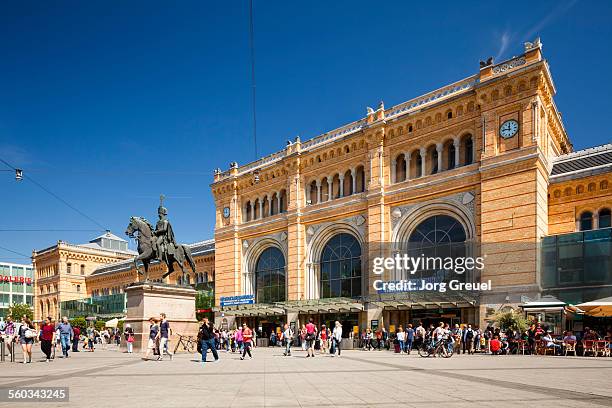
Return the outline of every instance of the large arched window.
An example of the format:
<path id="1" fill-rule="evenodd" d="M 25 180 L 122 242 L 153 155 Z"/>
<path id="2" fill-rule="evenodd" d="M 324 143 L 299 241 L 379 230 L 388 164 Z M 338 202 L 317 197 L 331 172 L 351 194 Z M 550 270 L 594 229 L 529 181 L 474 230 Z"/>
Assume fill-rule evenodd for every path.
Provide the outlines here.
<path id="1" fill-rule="evenodd" d="M 434 259 L 424 265 L 417 274 L 413 274 L 410 278 L 429 279 L 433 279 L 437 281 L 445 281 L 449 278 L 456 279 L 461 279 L 461 274 L 457 274 L 458 270 L 448 271 L 444 268 L 443 260 L 449 257 L 454 259 L 465 257 L 467 249 L 465 244 L 467 237 L 466 231 L 461 223 L 456 219 L 448 215 L 436 215 L 428 218 L 421 222 L 411 233 L 409 239 L 408 251 L 409 256 L 417 258 Z"/>
<path id="2" fill-rule="evenodd" d="M 357 297 L 361 295 L 361 247 L 356 238 L 349 234 L 345 233 L 340 233 L 329 240 L 323 249 L 321 257 L 320 268 L 321 272 L 320 283 L 320 298 L 339 297 Z"/>
<path id="3" fill-rule="evenodd" d="M 580 228 L 580 231 L 585 231 L 594 229 L 593 228 L 593 214 L 589 211 L 584 211 L 580 216 L 579 224 Z"/>
<path id="4" fill-rule="evenodd" d="M 598 216 L 598 220 L 599 222 L 598 227 L 601 228 L 610 228 L 611 226 L 611 210 L 608 208 L 604 208 L 599 211 Z"/>
<path id="5" fill-rule="evenodd" d="M 271 247 L 264 250 L 257 261 L 255 269 L 256 281 L 256 299 L 257 303 L 266 303 L 281 302 L 286 300 L 286 293 L 285 288 L 286 284 L 285 261 L 283 254 L 278 248 Z"/>

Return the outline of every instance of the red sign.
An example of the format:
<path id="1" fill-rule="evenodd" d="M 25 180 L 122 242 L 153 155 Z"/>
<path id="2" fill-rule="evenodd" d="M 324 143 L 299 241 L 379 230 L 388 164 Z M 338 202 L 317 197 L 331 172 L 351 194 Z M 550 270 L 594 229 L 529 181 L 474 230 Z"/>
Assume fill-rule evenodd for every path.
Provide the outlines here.
<path id="1" fill-rule="evenodd" d="M 0 280 L 5 281 L 3 282 L 23 283 L 30 285 L 32 284 L 32 278 L 26 278 L 22 276 L 12 276 L 2 275 L 1 277 L 0 275 Z"/>

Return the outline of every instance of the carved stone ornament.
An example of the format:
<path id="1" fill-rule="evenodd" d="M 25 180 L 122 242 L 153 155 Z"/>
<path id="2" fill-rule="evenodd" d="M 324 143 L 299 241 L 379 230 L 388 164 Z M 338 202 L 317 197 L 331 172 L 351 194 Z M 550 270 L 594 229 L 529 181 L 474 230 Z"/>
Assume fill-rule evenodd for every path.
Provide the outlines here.
<path id="1" fill-rule="evenodd" d="M 463 208 L 473 217 L 475 216 L 475 191 L 468 191 L 455 194 L 438 199 L 430 201 L 415 203 L 391 208 L 391 220 L 392 228 L 395 228 L 399 224 L 403 217 L 410 213 L 414 208 L 431 203 L 452 203 L 458 207 Z"/>

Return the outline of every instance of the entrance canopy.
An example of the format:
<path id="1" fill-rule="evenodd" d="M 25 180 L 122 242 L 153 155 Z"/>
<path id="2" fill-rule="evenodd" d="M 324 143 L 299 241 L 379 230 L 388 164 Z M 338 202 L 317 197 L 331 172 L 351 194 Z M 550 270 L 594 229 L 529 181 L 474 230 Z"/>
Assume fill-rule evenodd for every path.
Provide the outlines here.
<path id="1" fill-rule="evenodd" d="M 441 294 L 413 292 L 406 292 L 402 293 L 386 293 L 374 295 L 370 295 L 367 300 L 381 308 L 396 310 L 421 309 L 460 308 L 465 307 L 474 307 L 477 303 L 478 298 L 460 293 L 449 293 Z"/>
<path id="2" fill-rule="evenodd" d="M 275 304 L 252 304 L 246 305 L 228 306 L 221 308 L 213 308 L 214 311 L 223 313 L 230 316 L 242 317 L 257 316 L 276 316 L 285 315 L 289 312 L 296 312 L 300 314 L 339 313 L 358 312 L 364 310 L 363 304 L 356 300 L 349 298 L 325 298 L 327 299 L 305 300 L 301 300 L 273 303 Z"/>
<path id="3" fill-rule="evenodd" d="M 612 317 L 612 296 L 604 298 L 576 305 L 576 307 L 584 311 L 586 315 L 597 317 Z"/>
<path id="4" fill-rule="evenodd" d="M 563 310 L 567 304 L 553 296 L 547 295 L 532 301 L 527 302 L 520 306 L 522 309 L 531 310 L 537 309 L 538 310 Z"/>

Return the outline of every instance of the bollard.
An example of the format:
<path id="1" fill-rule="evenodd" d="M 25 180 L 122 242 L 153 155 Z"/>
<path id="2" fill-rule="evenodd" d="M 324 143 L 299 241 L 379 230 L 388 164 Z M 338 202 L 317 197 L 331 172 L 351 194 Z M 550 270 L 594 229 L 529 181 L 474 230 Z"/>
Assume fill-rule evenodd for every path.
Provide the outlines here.
<path id="1" fill-rule="evenodd" d="M 5 360 L 5 341 L 3 340 L 1 341 L 0 342 L 0 362 L 4 362 Z"/>
<path id="2" fill-rule="evenodd" d="M 17 342 L 13 341 L 11 346 L 10 349 L 10 360 L 11 362 L 15 362 L 15 350 Z"/>

